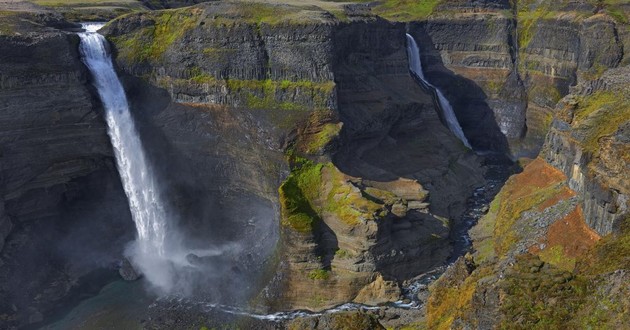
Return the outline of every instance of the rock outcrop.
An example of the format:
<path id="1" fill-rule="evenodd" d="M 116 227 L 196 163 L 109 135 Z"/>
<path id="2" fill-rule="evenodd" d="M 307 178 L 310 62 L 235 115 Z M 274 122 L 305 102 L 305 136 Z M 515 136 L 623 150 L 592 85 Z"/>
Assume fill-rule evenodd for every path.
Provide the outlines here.
<path id="1" fill-rule="evenodd" d="M 589 1 L 577 1 L 566 4 L 553 1 L 486 1 L 480 2 L 450 1 L 436 6 L 429 17 L 421 21 L 410 23 L 409 29 L 419 42 L 427 77 L 448 94 L 466 135 L 478 149 L 510 150 L 513 155 L 533 157 L 538 154 L 553 118 L 555 104 L 569 92 L 569 87 L 575 85 L 578 78 L 591 79 L 601 74 L 605 69 L 628 63 L 628 57 L 624 50 L 628 48 L 630 32 L 627 22 L 628 7 L 622 4 L 598 5 Z"/>
<path id="2" fill-rule="evenodd" d="M 375 271 L 390 279 L 401 281 L 444 262 L 450 253 L 448 219 L 457 217 L 463 210 L 468 192 L 482 181 L 479 163 L 440 122 L 431 98 L 409 76 L 403 26 L 372 17 L 354 16 L 339 18 L 323 10 L 285 5 L 207 3 L 195 7 L 164 12 L 133 14 L 112 22 L 104 29 L 118 54 L 116 60 L 123 74 L 143 79 L 127 78 L 130 93 L 138 117 L 146 132 L 161 132 L 170 141 L 181 141 L 178 125 L 206 126 L 199 133 L 221 138 L 207 148 L 224 159 L 233 155 L 235 160 L 216 164 L 219 173 L 230 180 L 214 176 L 212 183 L 222 194 L 213 193 L 211 198 L 222 200 L 249 191 L 271 205 L 279 205 L 282 220 L 277 272 L 261 299 L 274 309 L 308 308 L 318 309 L 353 300 L 365 286 L 374 287 Z M 267 242 L 274 242 L 273 223 L 265 221 L 257 235 L 269 235 Z M 192 149 L 182 141 L 175 143 L 170 152 L 189 153 Z M 167 96 L 165 103 L 145 104 L 157 94 Z M 282 153 L 288 154 L 290 175 L 277 170 L 285 168 Z M 203 164 L 198 155 L 186 157 L 190 162 Z M 278 200 L 275 191 L 280 179 L 284 179 Z M 204 174 L 195 183 L 209 181 L 211 176 Z M 384 302 L 394 295 L 388 295 L 372 301 Z M 272 251 L 256 248 L 259 255 Z M 210 108 L 212 116 L 203 115 Z"/>
<path id="3" fill-rule="evenodd" d="M 41 321 L 51 310 L 51 306 L 62 303 L 82 277 L 97 269 L 106 269 L 121 251 L 125 242 L 131 238 L 133 231 L 127 204 L 112 157 L 112 151 L 98 102 L 90 86 L 87 71 L 81 63 L 78 48 L 79 36 L 59 31 L 52 27 L 75 27 L 56 14 L 42 13 L 2 12 L 0 35 L 0 144 L 1 148 L 0 217 L 0 318 L 3 325 L 11 326 Z M 103 274 L 115 274 L 113 269 Z"/>
<path id="4" fill-rule="evenodd" d="M 627 129 L 630 122 L 630 107 L 628 103 L 628 66 L 605 71 L 599 79 L 581 83 L 558 104 L 554 121 L 544 146 L 542 155 L 526 166 L 523 172 L 510 178 L 490 207 L 488 214 L 470 231 L 475 253 L 457 261 L 432 287 L 428 307 L 428 327 L 467 327 L 488 328 L 508 326 L 528 327 L 538 323 L 553 328 L 582 328 L 592 326 L 623 328 L 630 325 L 627 315 L 627 285 L 619 287 L 619 283 L 628 281 L 629 224 L 628 175 L 630 167 Z M 608 305 L 598 303 L 605 296 Z"/>
<path id="5" fill-rule="evenodd" d="M 618 230 L 620 223 L 630 210 L 630 163 L 628 163 L 630 130 L 630 100 L 628 96 L 630 92 L 630 66 L 606 71 L 599 79 L 583 83 L 573 89 L 573 93 L 563 99 L 557 106 L 557 116 L 548 135 L 543 155 L 550 164 L 562 170 L 569 179 L 569 186 L 580 194 L 584 208 L 584 214 L 589 226 L 603 236 Z"/>

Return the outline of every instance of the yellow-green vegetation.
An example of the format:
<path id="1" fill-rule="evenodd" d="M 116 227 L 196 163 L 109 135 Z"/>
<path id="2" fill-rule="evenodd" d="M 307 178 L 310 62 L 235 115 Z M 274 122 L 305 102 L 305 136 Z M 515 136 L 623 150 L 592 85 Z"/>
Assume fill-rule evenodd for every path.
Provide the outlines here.
<path id="1" fill-rule="evenodd" d="M 575 267 L 576 263 L 576 259 L 568 256 L 564 253 L 562 245 L 556 245 L 551 247 L 541 250 L 538 254 L 541 260 L 548 263 L 552 264 L 560 269 L 568 271 L 572 271 Z"/>
<path id="2" fill-rule="evenodd" d="M 282 225 L 287 226 L 301 233 L 310 233 L 314 228 L 313 226 L 320 220 L 319 216 L 313 208 L 312 202 L 319 197 L 319 191 L 322 179 L 322 169 L 324 165 L 320 164 L 315 164 L 311 161 L 303 159 L 299 159 L 299 163 L 294 165 L 291 173 L 279 188 L 279 193 L 282 216 Z"/>
<path id="3" fill-rule="evenodd" d="M 13 34 L 15 31 L 15 21 L 17 18 L 17 12 L 9 11 L 0 11 L 0 35 L 4 35 Z"/>
<path id="4" fill-rule="evenodd" d="M 364 221 L 375 219 L 383 210 L 383 205 L 363 197 L 361 191 L 345 178 L 346 177 L 332 164 L 326 167 L 327 175 L 327 181 L 330 185 L 330 189 L 323 204 L 321 210 L 333 214 L 345 223 L 352 226 Z"/>
<path id="5" fill-rule="evenodd" d="M 67 20 L 76 21 L 102 21 L 112 19 L 118 16 L 135 11 L 146 10 L 146 8 L 142 2 L 137 0 L 84 0 L 30 0 L 30 2 L 46 7 L 54 8 L 58 12 L 62 13 Z"/>
<path id="6" fill-rule="evenodd" d="M 623 92 L 605 91 L 599 91 L 592 95 L 583 97 L 580 99 L 574 114 L 574 121 L 573 126 L 579 128 L 584 127 L 587 134 L 581 144 L 584 150 L 596 156 L 599 154 L 599 138 L 611 135 L 619 129 L 619 126 L 630 121 L 630 96 Z"/>
<path id="7" fill-rule="evenodd" d="M 431 295 L 427 303 L 427 325 L 429 329 L 443 330 L 450 329 L 454 319 L 464 316 L 464 313 L 469 310 L 472 302 L 473 296 L 478 287 L 478 281 L 492 274 L 492 267 L 479 267 L 463 280 L 459 277 L 466 274 L 458 274 L 451 278 L 442 277 L 432 284 L 431 289 Z M 455 267 L 465 267 L 462 265 L 455 265 Z M 463 273 L 463 270 L 458 271 Z"/>
<path id="8" fill-rule="evenodd" d="M 308 277 L 313 280 L 327 280 L 330 276 L 330 271 L 322 269 L 312 270 L 308 275 Z"/>
<path id="9" fill-rule="evenodd" d="M 542 99 L 546 104 L 550 104 L 554 105 L 558 103 L 563 96 L 556 86 L 548 84 L 537 84 L 530 88 L 528 92 L 529 101 L 533 101 L 537 104 L 536 99 Z M 544 103 L 539 105 L 545 105 Z"/>
<path id="10" fill-rule="evenodd" d="M 343 312 L 339 312 L 322 316 L 328 320 L 324 323 L 322 320 L 321 324 L 326 324 L 326 329 L 345 330 L 371 330 L 382 329 L 382 326 L 378 322 L 375 316 L 357 311 L 347 311 Z M 300 330 L 313 328 L 313 321 L 307 318 L 299 318 L 289 322 L 286 329 L 293 330 Z"/>
<path id="11" fill-rule="evenodd" d="M 538 158 L 527 165 L 522 173 L 510 178 L 495 201 L 491 204 L 489 212 L 472 230 L 475 252 L 472 259 L 466 260 L 474 269 L 469 275 L 460 261 L 431 286 L 431 294 L 427 306 L 428 329 L 448 329 L 461 321 L 474 327 L 479 313 L 493 312 L 476 304 L 479 298 L 497 297 L 498 311 L 495 319 L 500 321 L 496 326 L 501 329 L 624 329 L 630 327 L 630 301 L 626 300 L 630 292 L 627 284 L 630 267 L 630 216 L 620 220 L 621 225 L 617 232 L 601 239 L 596 243 L 589 240 L 589 230 L 581 216 L 581 209 L 577 208 L 569 213 L 555 209 L 563 218 L 558 220 L 549 227 L 545 237 L 548 247 L 539 251 L 533 241 L 529 252 L 522 252 L 513 258 L 515 244 L 506 244 L 505 240 L 522 239 L 517 235 L 510 238 L 511 232 L 526 225 L 521 218 L 524 209 L 542 211 L 571 197 L 573 193 L 565 187 L 557 191 L 556 186 L 566 180 L 562 173 Z M 575 121 L 583 120 L 593 113 L 587 110 L 576 114 Z M 501 262 L 508 256 L 511 262 Z M 583 228 L 587 231 L 578 235 Z"/>
<path id="12" fill-rule="evenodd" d="M 327 123 L 322 126 L 321 130 L 309 137 L 309 139 L 306 148 L 306 152 L 311 154 L 319 151 L 329 144 L 334 138 L 338 136 L 341 129 L 341 124 L 337 123 Z"/>
<path id="13" fill-rule="evenodd" d="M 354 186 L 352 182 L 331 163 L 317 164 L 312 161 L 292 155 L 292 172 L 279 188 L 282 211 L 282 224 L 303 233 L 312 232 L 314 224 L 324 216 L 334 216 L 349 226 L 353 226 L 363 221 L 375 220 L 386 211 L 383 204 L 364 197 L 360 189 Z"/>
<path id="14" fill-rule="evenodd" d="M 198 8 L 185 8 L 181 9 L 157 11 L 148 13 L 137 14 L 140 15 L 145 15 L 147 19 L 151 19 L 154 23 L 152 25 L 143 27 L 127 34 L 110 38 L 118 50 L 118 56 L 126 61 L 133 63 L 139 63 L 159 60 L 167 49 L 177 40 L 182 38 L 187 32 L 196 26 L 202 10 Z"/>
<path id="15" fill-rule="evenodd" d="M 330 107 L 330 101 L 333 97 L 335 85 L 333 81 L 315 82 L 303 80 L 297 81 L 282 80 L 278 81 L 269 79 L 261 80 L 219 79 L 202 72 L 200 68 L 193 68 L 188 73 L 189 79 L 175 79 L 168 77 L 158 77 L 156 82 L 158 86 L 167 89 L 174 87 L 187 89 L 191 88 L 190 84 L 202 85 L 209 89 L 220 89 L 230 94 L 234 100 L 238 100 L 242 107 L 255 110 L 268 110 L 268 118 L 278 127 L 284 129 L 291 129 L 309 113 L 320 111 L 328 111 Z M 331 126 L 308 141 L 310 145 L 309 149 L 314 149 L 327 143 L 336 135 L 335 128 Z"/>
<path id="16" fill-rule="evenodd" d="M 405 325 L 396 327 L 394 328 L 389 328 L 388 326 L 387 330 L 423 330 L 428 329 L 427 325 L 425 321 L 416 321 L 418 322 L 413 322 Z"/>
<path id="17" fill-rule="evenodd" d="M 550 18 L 556 15 L 557 13 L 551 10 L 552 2 L 550 1 L 545 1 L 535 6 L 535 0 L 519 0 L 517 5 L 518 35 L 519 49 L 525 49 L 531 43 L 536 31 L 536 26 L 541 19 Z"/>
<path id="18" fill-rule="evenodd" d="M 29 1 L 42 6 L 55 7 L 91 7 L 98 6 L 121 7 L 142 7 L 141 2 L 137 0 L 113 0 L 109 1 L 105 0 L 62 0 L 31 0 Z"/>
<path id="19" fill-rule="evenodd" d="M 350 258 L 352 257 L 352 253 L 347 250 L 343 249 L 337 249 L 339 250 L 335 251 L 335 258 L 346 259 Z"/>
<path id="20" fill-rule="evenodd" d="M 374 200 L 378 203 L 392 204 L 400 198 L 393 193 L 389 191 L 384 190 L 372 187 L 366 187 L 362 192 L 364 196 L 369 199 Z"/>
<path id="21" fill-rule="evenodd" d="M 251 109 L 270 109 L 293 110 L 322 110 L 328 108 L 328 102 L 335 87 L 335 83 L 331 81 L 321 82 L 315 82 L 306 80 L 294 81 L 285 80 L 277 81 L 269 79 L 261 80 L 218 79 L 210 75 L 202 73 L 199 68 L 191 69 L 191 77 L 189 81 L 199 84 L 205 84 L 211 87 L 226 87 L 230 93 L 244 95 L 246 102 L 246 106 Z M 299 104 L 294 102 L 278 101 L 278 94 L 290 95 L 301 94 L 313 104 Z M 330 128 L 325 134 L 332 133 Z"/>
<path id="22" fill-rule="evenodd" d="M 517 262 L 510 269 L 508 275 L 499 285 L 505 293 L 500 310 L 505 317 L 499 328 L 540 329 L 560 329 L 565 328 L 567 323 L 583 302 L 587 289 L 587 282 L 584 278 L 575 277 L 572 273 L 554 268 L 544 264 L 536 256 L 525 254 L 517 257 Z"/>
<path id="23" fill-rule="evenodd" d="M 242 2 L 231 6 L 216 16 L 211 22 L 215 24 L 232 24 L 245 22 L 247 23 L 275 25 L 281 23 L 291 23 L 290 15 L 299 11 L 299 8 L 282 5 L 275 5 L 266 3 L 248 2 Z"/>
<path id="24" fill-rule="evenodd" d="M 392 21 L 416 21 L 425 19 L 433 12 L 435 8 L 442 0 L 385 0 L 380 2 L 373 10 L 373 13 Z"/>
<path id="25" fill-rule="evenodd" d="M 497 256 L 504 256 L 520 238 L 520 234 L 513 228 L 520 218 L 523 212 L 530 210 L 539 205 L 543 202 L 557 195 L 561 192 L 563 185 L 562 177 L 559 179 L 528 186 L 522 183 L 512 179 L 506 183 L 507 189 L 502 190 L 491 204 L 488 214 L 485 216 L 483 221 L 489 224 L 494 223 L 493 232 L 493 246 Z M 507 185 L 513 184 L 512 188 Z M 518 194 L 513 192 L 518 190 Z"/>
<path id="26" fill-rule="evenodd" d="M 578 263 L 577 269 L 582 273 L 589 275 L 596 275 L 608 273 L 618 269 L 623 269 L 630 270 L 630 215 L 620 221 L 621 227 L 619 232 L 604 237 L 586 254 L 582 257 Z"/>

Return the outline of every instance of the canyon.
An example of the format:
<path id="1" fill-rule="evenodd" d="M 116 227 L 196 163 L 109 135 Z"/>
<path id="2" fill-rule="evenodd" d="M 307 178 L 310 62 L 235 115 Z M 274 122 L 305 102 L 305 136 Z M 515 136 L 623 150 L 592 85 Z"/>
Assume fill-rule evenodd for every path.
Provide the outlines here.
<path id="1" fill-rule="evenodd" d="M 115 6 L 73 6 L 34 1 L 0 1 L 0 188 L 0 324 L 10 328 L 92 328 L 96 327 L 195 328 L 226 326 L 264 329 L 497 328 L 578 328 L 603 325 L 614 329 L 629 326 L 628 302 L 629 126 L 630 5 L 622 1 L 465 1 L 300 2 L 275 1 L 133 1 Z M 176 269 L 188 288 L 165 298 L 151 289 L 154 271 L 131 283 L 118 280 L 120 266 L 142 268 L 125 258 L 137 234 L 125 184 L 108 131 L 106 112 L 79 50 L 82 20 L 109 20 L 98 32 L 106 38 L 115 69 L 129 101 L 129 111 L 171 220 L 177 228 L 177 244 L 187 247 L 186 267 Z M 448 102 L 465 138 L 453 131 L 439 94 Z M 422 76 L 410 66 L 410 41 L 417 43 Z M 132 298 L 123 303 L 120 292 L 132 292 Z"/>

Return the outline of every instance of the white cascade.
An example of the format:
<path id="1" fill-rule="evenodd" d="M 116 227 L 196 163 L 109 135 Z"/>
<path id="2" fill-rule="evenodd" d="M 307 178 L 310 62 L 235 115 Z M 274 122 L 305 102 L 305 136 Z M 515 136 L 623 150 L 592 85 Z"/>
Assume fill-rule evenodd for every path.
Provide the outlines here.
<path id="1" fill-rule="evenodd" d="M 432 84 L 425 78 L 422 68 L 419 49 L 415 40 L 410 34 L 406 34 L 407 42 L 407 51 L 410 71 L 413 73 L 429 87 L 435 90 L 438 100 L 441 109 L 448 128 L 454 134 L 459 138 L 466 147 L 471 148 L 471 146 L 466 138 L 453 110 L 452 106 L 440 90 Z"/>
<path id="2" fill-rule="evenodd" d="M 94 83 L 105 109 L 105 116 L 108 127 L 108 133 L 113 146 L 116 160 L 124 190 L 127 196 L 131 213 L 137 229 L 137 236 L 136 249 L 134 258 L 139 260 L 133 260 L 142 267 L 142 263 L 148 260 L 156 261 L 165 259 L 165 246 L 168 227 L 166 210 L 160 195 L 159 185 L 154 175 L 146 156 L 129 110 L 128 102 L 123 88 L 114 69 L 108 50 L 108 44 L 105 38 L 96 32 L 104 24 L 94 24 L 90 23 L 82 26 L 87 31 L 79 34 L 81 40 L 80 49 L 84 62 L 92 74 Z"/>

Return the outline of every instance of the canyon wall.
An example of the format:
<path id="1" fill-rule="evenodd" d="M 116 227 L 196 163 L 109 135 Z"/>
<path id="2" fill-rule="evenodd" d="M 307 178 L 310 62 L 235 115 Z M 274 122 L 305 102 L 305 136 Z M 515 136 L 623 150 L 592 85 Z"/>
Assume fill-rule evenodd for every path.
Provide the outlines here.
<path id="1" fill-rule="evenodd" d="M 133 228 L 126 201 L 113 160 L 111 147 L 99 104 L 89 84 L 89 75 L 80 60 L 78 49 L 79 38 L 74 34 L 62 32 L 53 28 L 74 26 L 56 15 L 46 14 L 4 13 L 2 31 L 0 35 L 0 104 L 3 113 L 0 117 L 1 175 L 0 259 L 0 317 L 3 324 L 40 322 L 43 314 L 50 312 L 52 304 L 61 303 L 81 277 L 99 268 L 110 268 L 120 254 L 124 243 L 131 238 Z"/>
<path id="2" fill-rule="evenodd" d="M 215 142 L 205 150 L 224 158 L 235 156 L 216 165 L 217 172 L 235 180 L 216 179 L 210 183 L 219 191 L 249 191 L 280 208 L 280 245 L 273 259 L 278 272 L 270 275 L 271 284 L 258 299 L 261 304 L 276 309 L 306 308 L 319 309 L 352 300 L 374 303 L 397 299 L 400 293 L 396 280 L 403 280 L 445 261 L 450 253 L 448 221 L 462 213 L 468 193 L 482 181 L 478 160 L 441 124 L 430 96 L 416 85 L 408 73 L 404 24 L 394 24 L 375 17 L 351 16 L 339 18 L 321 10 L 278 5 L 211 3 L 173 11 L 129 15 L 107 25 L 104 31 L 115 47 L 117 64 L 125 75 L 140 124 L 150 131 L 161 131 L 171 141 L 182 140 L 175 125 L 207 126 L 195 133 L 213 137 Z M 166 105 L 148 106 L 143 100 L 155 99 L 155 95 L 167 95 Z M 185 152 L 192 147 L 176 142 L 173 149 Z M 206 175 L 194 180 L 202 186 L 213 177 Z M 200 151 L 187 161 L 202 164 Z M 137 97 L 149 88 L 156 88 L 147 98 Z M 278 225 L 269 218 L 263 220 L 272 228 Z M 251 205 L 238 198 L 240 209 Z M 279 200 L 275 191 L 281 179 Z M 211 196 L 225 201 L 225 194 Z M 257 161 L 248 161 L 257 154 Z M 272 234 L 267 241 L 275 242 Z"/>
<path id="3" fill-rule="evenodd" d="M 462 1 L 446 1 L 438 4 L 429 17 L 421 21 L 409 23 L 409 29 L 419 42 L 427 77 L 443 90 L 451 100 L 464 131 L 475 146 L 480 149 L 506 150 L 506 146 L 499 138 L 501 133 L 507 137 L 510 151 L 515 156 L 535 156 L 539 152 L 551 123 L 556 102 L 569 93 L 569 87 L 576 84 L 579 76 L 588 79 L 597 78 L 605 69 L 629 62 L 624 49 L 628 47 L 630 32 L 625 12 L 629 9 L 624 4 L 599 6 L 589 1 L 565 2 L 495 1 L 474 2 Z"/>
<path id="4" fill-rule="evenodd" d="M 628 233 L 628 175 L 630 167 L 628 145 L 630 114 L 628 98 L 628 66 L 606 70 L 599 79 L 579 83 L 557 106 L 555 118 L 540 157 L 525 166 L 523 172 L 510 178 L 490 207 L 489 211 L 471 231 L 474 251 L 457 262 L 432 286 L 428 307 L 428 326 L 433 327 L 476 327 L 513 326 L 526 327 L 543 324 L 547 327 L 581 328 L 590 326 L 624 328 L 630 324 L 626 314 L 628 287 Z"/>

